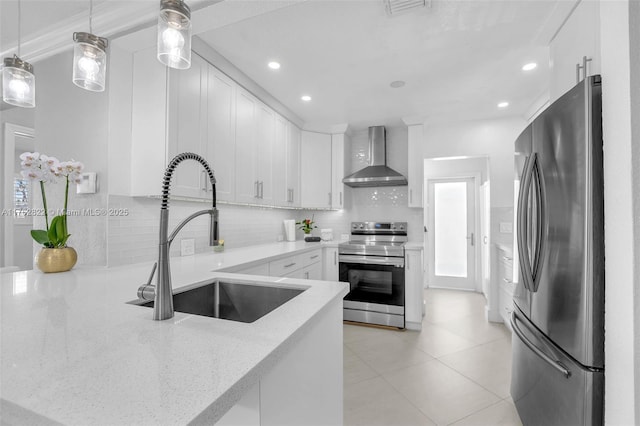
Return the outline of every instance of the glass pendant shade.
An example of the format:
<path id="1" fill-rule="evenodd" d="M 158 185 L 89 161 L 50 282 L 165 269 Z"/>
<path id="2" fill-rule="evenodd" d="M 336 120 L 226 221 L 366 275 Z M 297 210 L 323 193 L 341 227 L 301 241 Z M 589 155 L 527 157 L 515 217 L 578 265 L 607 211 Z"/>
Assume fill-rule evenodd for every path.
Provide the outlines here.
<path id="1" fill-rule="evenodd" d="M 35 107 L 35 77 L 33 73 L 33 66 L 14 55 L 14 58 L 5 58 L 2 72 L 3 94 L 3 101 L 14 106 L 30 108 Z"/>
<path id="2" fill-rule="evenodd" d="M 105 90 L 107 54 L 106 56 L 107 39 L 84 32 L 75 32 L 73 36 L 74 43 L 73 82 L 77 86 L 90 91 L 100 92 Z"/>
<path id="3" fill-rule="evenodd" d="M 172 68 L 181 69 L 186 69 L 190 67 L 191 63 L 191 33 L 190 8 L 181 0 L 161 0 L 161 9 L 158 21 L 157 48 L 157 57 L 160 62 Z"/>

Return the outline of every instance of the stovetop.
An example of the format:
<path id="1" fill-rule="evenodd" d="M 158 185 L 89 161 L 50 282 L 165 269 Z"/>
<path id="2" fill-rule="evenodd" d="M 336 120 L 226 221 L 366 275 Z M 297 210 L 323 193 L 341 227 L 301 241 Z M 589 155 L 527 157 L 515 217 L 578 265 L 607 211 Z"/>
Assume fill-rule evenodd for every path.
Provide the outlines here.
<path id="1" fill-rule="evenodd" d="M 399 257 L 404 256 L 404 246 L 407 241 L 407 222 L 352 222 L 351 228 L 352 230 L 350 240 L 339 245 L 339 254 L 344 255 L 356 255 L 395 256 Z"/>

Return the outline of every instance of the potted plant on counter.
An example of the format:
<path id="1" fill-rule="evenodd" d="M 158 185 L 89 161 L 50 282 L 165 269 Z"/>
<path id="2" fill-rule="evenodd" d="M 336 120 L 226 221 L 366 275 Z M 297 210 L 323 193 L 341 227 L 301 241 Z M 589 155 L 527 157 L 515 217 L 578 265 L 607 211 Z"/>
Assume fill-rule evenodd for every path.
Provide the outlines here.
<path id="1" fill-rule="evenodd" d="M 313 221 L 314 216 L 313 215 L 311 219 L 305 219 L 296 222 L 296 225 L 299 225 L 299 229 L 300 229 L 304 232 L 305 236 L 305 241 L 309 241 L 310 238 L 313 238 L 311 234 L 313 229 L 317 228 L 317 227 L 314 223 L 314 219 Z"/>
<path id="2" fill-rule="evenodd" d="M 21 173 L 23 177 L 39 182 L 43 205 L 46 229 L 31 230 L 31 237 L 43 247 L 36 257 L 36 263 L 39 269 L 44 272 L 61 272 L 71 270 L 77 261 L 77 253 L 73 248 L 67 246 L 67 241 L 70 236 L 67 225 L 68 191 L 70 182 L 79 183 L 81 174 L 84 167 L 82 163 L 71 160 L 63 162 L 58 161 L 58 159 L 34 152 L 26 152 L 20 155 L 22 169 Z M 64 206 L 61 214 L 54 216 L 50 222 L 44 183 L 54 183 L 64 179 L 65 185 Z"/>

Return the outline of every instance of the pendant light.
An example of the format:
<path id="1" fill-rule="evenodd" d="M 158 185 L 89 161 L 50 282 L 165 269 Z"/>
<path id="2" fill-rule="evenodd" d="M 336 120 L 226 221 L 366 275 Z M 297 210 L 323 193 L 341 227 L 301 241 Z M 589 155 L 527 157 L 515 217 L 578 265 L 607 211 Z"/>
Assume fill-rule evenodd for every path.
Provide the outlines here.
<path id="1" fill-rule="evenodd" d="M 35 107 L 35 77 L 33 73 L 33 66 L 27 62 L 19 58 L 21 41 L 20 39 L 21 5 L 20 0 L 18 0 L 18 42 L 17 55 L 8 58 L 4 58 L 2 72 L 3 94 L 3 101 L 9 104 L 20 107 L 31 108 Z"/>
<path id="2" fill-rule="evenodd" d="M 181 0 L 161 0 L 161 8 L 158 20 L 157 47 L 157 57 L 160 62 L 172 68 L 181 69 L 186 69 L 190 67 L 191 63 L 191 18 L 190 8 Z"/>
<path id="3" fill-rule="evenodd" d="M 73 75 L 72 80 L 75 85 L 84 89 L 91 91 L 101 92 L 105 90 L 107 57 L 106 50 L 108 43 L 108 39 L 92 34 L 92 7 L 93 1 L 90 0 L 89 21 L 89 33 L 85 32 L 74 32 L 73 37 L 74 43 Z"/>

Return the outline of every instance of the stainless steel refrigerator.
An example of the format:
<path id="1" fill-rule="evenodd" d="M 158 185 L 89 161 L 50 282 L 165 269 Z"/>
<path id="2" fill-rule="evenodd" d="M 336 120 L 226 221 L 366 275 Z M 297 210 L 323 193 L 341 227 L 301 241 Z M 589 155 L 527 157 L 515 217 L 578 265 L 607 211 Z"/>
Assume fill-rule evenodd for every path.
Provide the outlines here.
<path id="1" fill-rule="evenodd" d="M 601 76 L 592 76 L 585 79 L 543 111 L 523 132 L 515 142 L 515 167 L 519 190 L 516 210 L 519 275 L 514 296 L 514 310 L 510 321 L 513 329 L 511 395 L 524 425 L 597 425 L 603 423 L 604 371 L 604 223 L 601 99 Z"/>

